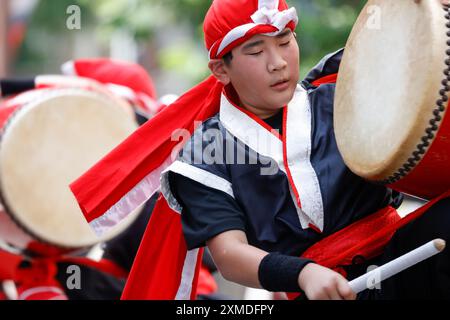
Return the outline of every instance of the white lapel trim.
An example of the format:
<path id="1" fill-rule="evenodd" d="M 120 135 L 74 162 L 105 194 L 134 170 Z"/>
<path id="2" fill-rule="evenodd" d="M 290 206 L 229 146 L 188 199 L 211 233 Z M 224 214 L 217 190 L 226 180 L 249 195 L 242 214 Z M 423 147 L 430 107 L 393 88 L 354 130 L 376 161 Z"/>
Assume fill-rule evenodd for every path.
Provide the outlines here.
<path id="1" fill-rule="evenodd" d="M 304 132 L 311 132 L 311 115 L 306 91 L 298 84 L 294 98 L 288 106 L 288 118 L 296 123 L 291 130 L 289 125 L 287 132 L 293 131 L 287 138 L 295 139 L 299 141 L 293 144 L 290 140 L 287 149 L 292 151 L 303 158 L 291 162 L 293 166 L 289 165 L 290 170 L 295 172 L 295 174 L 291 173 L 296 187 L 299 192 L 303 210 L 299 206 L 291 186 L 289 186 L 292 199 L 297 210 L 298 218 L 303 229 L 308 229 L 311 222 L 321 230 L 323 230 L 323 209 L 321 193 L 317 193 L 318 179 L 309 161 L 309 157 L 311 148 L 311 139 L 309 133 L 309 140 L 303 137 Z M 286 174 L 283 158 L 283 146 L 282 141 L 249 116 L 234 106 L 222 92 L 220 111 L 220 118 L 221 122 L 228 132 L 255 151 L 264 156 L 273 159 L 278 165 L 281 171 Z M 305 116 L 300 117 L 300 120 L 295 120 L 297 113 L 295 109 L 300 109 L 306 108 Z M 309 183 L 314 183 L 314 187 L 298 188 Z M 305 165 L 306 160 L 306 171 L 300 170 L 301 166 Z M 302 129 L 301 133 L 295 132 L 295 128 Z M 296 152 L 296 146 L 299 146 L 301 150 Z M 295 135 L 300 133 L 300 138 Z M 290 109 L 294 109 L 294 111 L 289 112 Z M 303 155 L 307 155 L 306 159 Z"/>
<path id="2" fill-rule="evenodd" d="M 264 156 L 272 158 L 280 165 L 280 169 L 284 171 L 283 158 L 283 148 L 281 140 L 262 126 L 249 116 L 231 104 L 225 95 L 222 93 L 220 111 L 220 120 L 226 129 L 235 137 L 255 151 Z"/>
<path id="3" fill-rule="evenodd" d="M 308 96 L 307 91 L 299 85 L 292 101 L 288 104 L 288 111 L 286 127 L 286 148 L 288 164 L 292 178 L 300 197 L 302 208 L 311 220 L 314 225 L 323 231 L 324 223 L 324 210 L 319 180 L 310 160 L 311 152 L 311 139 L 312 129 L 311 108 Z"/>

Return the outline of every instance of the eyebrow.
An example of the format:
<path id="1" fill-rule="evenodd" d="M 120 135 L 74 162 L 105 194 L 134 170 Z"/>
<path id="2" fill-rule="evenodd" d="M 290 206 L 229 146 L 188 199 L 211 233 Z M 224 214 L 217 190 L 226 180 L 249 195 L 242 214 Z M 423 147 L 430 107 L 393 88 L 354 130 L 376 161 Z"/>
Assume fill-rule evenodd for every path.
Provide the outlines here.
<path id="1" fill-rule="evenodd" d="M 264 40 L 256 40 L 258 41 L 251 42 L 245 45 L 242 49 L 243 50 L 247 50 L 262 44 L 264 43 Z"/>
<path id="2" fill-rule="evenodd" d="M 264 40 L 256 40 L 258 41 L 251 42 L 245 45 L 242 49 L 243 50 L 247 50 L 262 44 L 264 43 Z M 292 32 L 291 31 L 289 28 L 288 30 L 286 30 L 276 36 L 277 39 L 283 38 Z"/>
<path id="3" fill-rule="evenodd" d="M 288 29 L 284 31 L 283 32 L 276 36 L 276 38 L 282 38 L 286 36 L 292 32 L 290 29 Z"/>

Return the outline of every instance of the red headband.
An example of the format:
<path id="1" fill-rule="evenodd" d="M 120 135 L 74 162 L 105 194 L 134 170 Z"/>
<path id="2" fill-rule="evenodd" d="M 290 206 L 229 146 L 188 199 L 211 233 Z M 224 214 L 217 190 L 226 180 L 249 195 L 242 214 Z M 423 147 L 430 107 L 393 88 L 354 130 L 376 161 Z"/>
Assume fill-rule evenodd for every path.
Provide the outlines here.
<path id="1" fill-rule="evenodd" d="M 275 36 L 282 32 L 285 28 L 290 28 L 293 32 L 298 22 L 298 16 L 295 8 L 289 8 L 284 0 L 214 0 L 205 18 L 204 25 L 204 30 L 206 47 L 209 52 L 209 58 L 214 59 L 221 58 L 228 52 L 257 34 L 262 34 L 271 36 Z"/>

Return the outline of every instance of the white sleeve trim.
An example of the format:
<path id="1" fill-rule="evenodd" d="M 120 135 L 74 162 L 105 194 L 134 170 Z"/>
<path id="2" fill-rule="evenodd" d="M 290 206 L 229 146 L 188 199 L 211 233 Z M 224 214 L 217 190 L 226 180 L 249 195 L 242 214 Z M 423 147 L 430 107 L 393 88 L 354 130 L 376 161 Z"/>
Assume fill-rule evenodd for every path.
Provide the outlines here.
<path id="1" fill-rule="evenodd" d="M 160 187 L 160 176 L 163 170 L 169 166 L 171 162 L 171 157 L 169 156 L 163 163 L 162 165 L 154 170 L 143 179 L 106 212 L 104 214 L 93 220 L 89 223 L 91 227 L 98 236 L 101 236 L 123 220 L 126 217 L 149 199 Z"/>
<path id="2" fill-rule="evenodd" d="M 187 251 L 186 257 L 184 263 L 183 268 L 180 285 L 176 294 L 175 300 L 190 300 L 191 293 L 192 291 L 193 281 L 195 274 L 195 270 L 197 266 L 198 255 L 199 253 L 199 248 Z"/>
<path id="3" fill-rule="evenodd" d="M 205 170 L 196 167 L 187 163 L 177 160 L 162 173 L 161 180 L 161 191 L 171 208 L 181 214 L 182 207 L 181 206 L 173 195 L 170 189 L 168 175 L 170 171 L 176 173 L 193 180 L 208 187 L 224 192 L 234 198 L 234 194 L 232 188 L 232 184 L 227 180 Z"/>

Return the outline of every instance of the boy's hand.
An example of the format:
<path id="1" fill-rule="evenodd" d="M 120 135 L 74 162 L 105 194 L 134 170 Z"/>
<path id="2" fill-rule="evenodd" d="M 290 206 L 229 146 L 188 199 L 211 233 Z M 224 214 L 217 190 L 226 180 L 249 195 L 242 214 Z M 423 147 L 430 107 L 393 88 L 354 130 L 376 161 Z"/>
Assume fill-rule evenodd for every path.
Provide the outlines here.
<path id="1" fill-rule="evenodd" d="M 309 263 L 304 267 L 299 276 L 298 280 L 300 286 L 305 293 L 308 299 L 315 300 L 356 300 L 356 295 L 350 287 L 347 280 L 338 273 L 314 263 Z"/>

